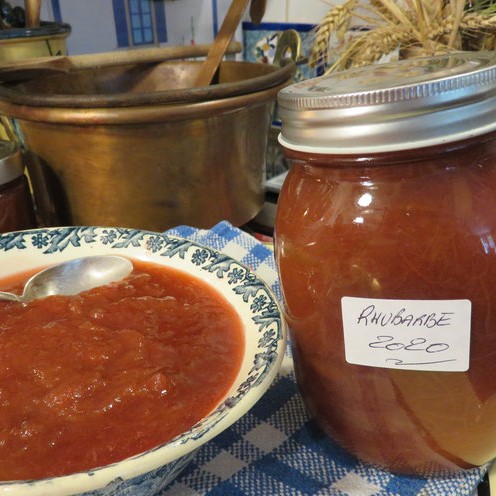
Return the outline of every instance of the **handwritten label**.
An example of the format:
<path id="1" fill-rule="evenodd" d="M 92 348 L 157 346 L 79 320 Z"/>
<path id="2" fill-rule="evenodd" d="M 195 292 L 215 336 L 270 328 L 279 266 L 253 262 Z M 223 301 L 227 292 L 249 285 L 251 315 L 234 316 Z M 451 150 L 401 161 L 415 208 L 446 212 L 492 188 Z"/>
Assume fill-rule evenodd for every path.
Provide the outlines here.
<path id="1" fill-rule="evenodd" d="M 471 305 L 470 300 L 395 300 L 343 297 L 341 301 L 346 359 L 348 363 L 387 368 L 432 371 L 465 371 L 469 368 Z"/>

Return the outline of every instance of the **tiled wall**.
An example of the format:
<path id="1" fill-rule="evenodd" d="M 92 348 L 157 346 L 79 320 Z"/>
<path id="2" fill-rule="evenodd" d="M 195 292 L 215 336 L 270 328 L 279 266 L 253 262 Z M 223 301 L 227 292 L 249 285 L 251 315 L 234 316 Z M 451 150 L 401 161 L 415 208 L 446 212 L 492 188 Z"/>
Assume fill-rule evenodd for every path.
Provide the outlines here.
<path id="1" fill-rule="evenodd" d="M 69 54 L 104 52 L 117 49 L 116 30 L 113 15 L 113 0 L 42 0 L 42 19 L 51 21 L 56 20 L 56 15 L 61 15 L 63 21 L 70 23 L 72 27 L 72 33 L 68 40 Z M 212 41 L 216 30 L 221 24 L 231 0 L 160 0 L 164 2 L 168 45 L 178 45 L 192 43 L 208 43 Z M 316 24 L 322 19 L 331 6 L 332 0 L 267 0 L 267 8 L 263 23 L 287 23 Z M 243 34 L 241 28 L 236 32 L 236 39 L 242 42 Z M 11 4 L 24 5 L 23 0 L 10 0 Z M 250 20 L 247 13 L 244 20 Z M 332 3 L 340 3 L 340 0 Z"/>
<path id="2" fill-rule="evenodd" d="M 268 0 L 267 9 L 263 21 L 268 22 L 306 23 L 316 24 L 320 21 L 331 7 L 331 1 L 325 0 Z M 342 2 L 333 2 L 337 4 Z"/>

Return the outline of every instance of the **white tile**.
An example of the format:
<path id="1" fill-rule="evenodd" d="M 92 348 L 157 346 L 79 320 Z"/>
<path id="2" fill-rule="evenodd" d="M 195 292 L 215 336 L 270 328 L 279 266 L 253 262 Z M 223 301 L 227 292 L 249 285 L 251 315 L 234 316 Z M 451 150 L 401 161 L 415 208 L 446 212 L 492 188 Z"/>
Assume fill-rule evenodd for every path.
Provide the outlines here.
<path id="1" fill-rule="evenodd" d="M 288 4 L 288 22 L 297 23 L 304 23 L 317 24 L 323 19 L 328 11 L 335 5 L 342 3 L 342 0 L 331 1 L 325 0 L 287 0 Z"/>
<path id="2" fill-rule="evenodd" d="M 288 8 L 289 4 L 289 0 L 268 0 L 266 10 L 263 19 L 263 23 L 271 23 L 287 22 Z"/>

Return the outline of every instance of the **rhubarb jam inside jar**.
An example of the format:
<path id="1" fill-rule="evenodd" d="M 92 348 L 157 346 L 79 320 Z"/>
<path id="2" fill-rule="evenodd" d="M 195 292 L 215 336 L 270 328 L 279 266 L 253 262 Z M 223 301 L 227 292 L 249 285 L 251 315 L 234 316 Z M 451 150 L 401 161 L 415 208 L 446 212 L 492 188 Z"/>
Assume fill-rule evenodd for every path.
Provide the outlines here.
<path id="1" fill-rule="evenodd" d="M 362 460 L 397 473 L 424 475 L 442 475 L 482 465 L 496 457 L 496 119 L 496 61 L 491 54 L 461 52 L 439 57 L 414 59 L 346 71 L 289 86 L 279 93 L 279 110 L 282 121 L 281 141 L 291 165 L 278 200 L 275 228 L 276 257 L 283 291 L 298 384 L 310 413 L 331 438 Z"/>

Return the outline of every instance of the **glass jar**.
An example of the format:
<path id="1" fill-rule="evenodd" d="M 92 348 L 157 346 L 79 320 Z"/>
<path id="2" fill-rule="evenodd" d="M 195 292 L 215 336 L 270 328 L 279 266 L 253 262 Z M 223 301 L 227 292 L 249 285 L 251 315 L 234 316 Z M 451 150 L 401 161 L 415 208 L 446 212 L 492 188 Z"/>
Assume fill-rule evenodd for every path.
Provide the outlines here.
<path id="1" fill-rule="evenodd" d="M 26 176 L 24 175 L 20 152 L 13 142 L 5 141 L 0 140 L 0 233 L 31 228 L 36 227 L 35 214 L 28 182 Z"/>
<path id="2" fill-rule="evenodd" d="M 491 54 L 463 52 L 440 57 L 416 59 L 356 69 L 299 83 L 282 90 L 278 100 L 283 129 L 280 138 L 291 167 L 279 197 L 275 226 L 275 246 L 298 383 L 306 404 L 320 426 L 343 447 L 365 461 L 401 474 L 440 475 L 481 465 L 496 457 L 496 160 L 496 62 Z"/>

